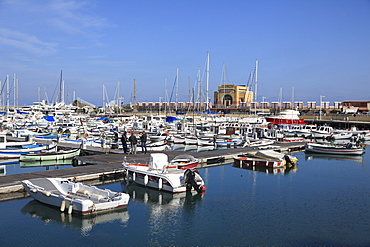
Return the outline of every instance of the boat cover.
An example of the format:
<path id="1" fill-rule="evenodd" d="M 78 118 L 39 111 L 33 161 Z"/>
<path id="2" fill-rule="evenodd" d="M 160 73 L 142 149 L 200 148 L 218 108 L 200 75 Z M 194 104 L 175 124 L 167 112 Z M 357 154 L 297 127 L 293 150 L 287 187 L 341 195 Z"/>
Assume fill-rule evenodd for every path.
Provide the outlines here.
<path id="1" fill-rule="evenodd" d="M 149 169 L 156 170 L 163 170 L 163 169 L 168 163 L 168 157 L 166 154 L 162 153 L 152 153 L 150 156 L 150 158 Z"/>

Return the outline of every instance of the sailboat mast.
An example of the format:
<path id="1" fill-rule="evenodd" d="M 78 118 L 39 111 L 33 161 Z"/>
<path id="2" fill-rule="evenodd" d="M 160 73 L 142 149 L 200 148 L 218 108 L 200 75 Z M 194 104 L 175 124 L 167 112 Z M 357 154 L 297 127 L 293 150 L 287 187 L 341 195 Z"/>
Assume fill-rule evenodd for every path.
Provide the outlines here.
<path id="1" fill-rule="evenodd" d="M 16 79 L 16 75 L 14 72 L 13 78 L 13 82 L 14 94 L 13 99 L 14 103 L 13 104 L 15 108 L 17 104 L 16 103 L 17 98 L 16 91 L 17 93 Z"/>
<path id="2" fill-rule="evenodd" d="M 176 100 L 176 110 L 177 112 L 178 102 L 178 76 L 179 68 L 177 68 L 176 71 L 176 96 L 175 94 Z"/>
<path id="3" fill-rule="evenodd" d="M 63 70 L 61 70 L 60 77 L 59 86 L 58 99 L 59 101 L 57 102 L 62 103 L 63 101 L 63 92 L 64 94 L 63 89 L 64 91 L 63 84 Z"/>
<path id="4" fill-rule="evenodd" d="M 291 102 L 292 100 L 291 105 L 291 109 L 293 109 L 294 105 L 294 85 L 292 88 L 292 97 Z"/>
<path id="5" fill-rule="evenodd" d="M 253 101 L 257 102 L 258 83 L 258 60 L 256 60 L 256 64 L 255 67 L 256 65 L 256 69 L 255 84 L 255 100 Z"/>
<path id="6" fill-rule="evenodd" d="M 134 110 L 133 108 L 134 112 L 134 116 L 136 114 L 137 110 L 136 94 L 136 79 L 133 80 L 134 84 Z"/>
<path id="7" fill-rule="evenodd" d="M 208 92 L 209 88 L 209 78 L 210 62 L 210 54 L 211 53 L 207 52 L 207 58 L 206 75 L 206 110 L 210 109 L 209 108 L 209 90 Z"/>
<path id="8" fill-rule="evenodd" d="M 200 67 L 198 67 L 197 79 L 198 87 L 198 97 L 197 101 L 199 102 L 199 106 L 198 104 L 199 109 L 198 110 L 202 109 L 201 108 L 202 96 L 201 98 L 202 90 L 202 89 L 200 77 Z"/>
<path id="9" fill-rule="evenodd" d="M 6 99 L 7 113 L 9 113 L 9 103 L 10 97 L 9 86 L 10 88 L 9 83 L 9 74 L 7 74 L 7 77 L 6 82 L 7 80 L 6 86 L 7 90 L 6 91 Z"/>
<path id="10" fill-rule="evenodd" d="M 168 99 L 167 98 L 167 78 L 166 76 L 164 83 L 164 113 L 166 116 L 166 108 Z"/>

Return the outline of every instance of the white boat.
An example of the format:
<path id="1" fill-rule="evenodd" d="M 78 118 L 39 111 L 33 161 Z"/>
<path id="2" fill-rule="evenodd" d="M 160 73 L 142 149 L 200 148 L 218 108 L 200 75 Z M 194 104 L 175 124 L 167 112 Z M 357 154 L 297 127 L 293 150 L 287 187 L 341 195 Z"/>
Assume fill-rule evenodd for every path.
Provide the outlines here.
<path id="1" fill-rule="evenodd" d="M 317 126 L 316 125 L 308 124 L 307 125 L 303 125 L 301 129 L 297 131 L 296 130 L 297 137 L 302 136 L 306 138 L 312 135 L 312 131 L 313 131 L 317 130 Z"/>
<path id="2" fill-rule="evenodd" d="M 361 155 L 365 152 L 364 147 L 365 146 L 358 146 L 351 144 L 353 143 L 341 144 L 333 144 L 327 143 L 329 144 L 311 143 L 307 143 L 305 146 L 305 151 L 310 152 L 323 153 L 327 154 L 354 155 Z"/>
<path id="3" fill-rule="evenodd" d="M 250 139 L 249 138 L 244 142 L 243 147 L 260 147 L 274 144 L 275 142 L 274 140 L 268 139 L 262 139 L 258 140 Z"/>
<path id="4" fill-rule="evenodd" d="M 164 141 L 166 140 L 168 136 L 165 134 L 161 134 L 159 135 L 150 135 L 148 136 L 151 142 L 157 142 Z"/>
<path id="5" fill-rule="evenodd" d="M 287 109 L 288 110 L 281 111 L 278 115 L 274 116 L 266 117 L 266 121 L 271 123 L 274 124 L 305 124 L 304 120 L 299 118 L 300 112 L 295 110 Z"/>
<path id="6" fill-rule="evenodd" d="M 173 158 L 170 162 L 171 165 L 176 165 L 178 169 L 180 169 L 185 170 L 191 168 L 196 168 L 199 163 L 198 158 L 197 160 L 194 156 L 186 154 L 176 156 L 174 159 Z"/>
<path id="7" fill-rule="evenodd" d="M 197 145 L 198 143 L 198 138 L 195 136 L 186 136 L 185 139 L 185 144 L 188 145 Z"/>
<path id="8" fill-rule="evenodd" d="M 173 136 L 173 140 L 174 144 L 185 144 L 185 136 L 176 134 L 176 135 Z"/>
<path id="9" fill-rule="evenodd" d="M 170 147 L 167 143 L 166 141 L 157 141 L 159 142 L 150 143 L 146 145 L 147 149 L 148 152 L 157 151 L 166 151 L 170 149 Z M 141 152 L 142 150 L 141 146 L 138 145 L 137 148 L 137 152 Z"/>
<path id="10" fill-rule="evenodd" d="M 298 160 L 295 156 L 287 154 L 285 154 L 272 150 L 260 150 L 253 154 L 253 156 L 264 159 L 269 159 L 274 160 L 283 161 L 283 164 L 292 163 L 297 163 L 298 161 Z"/>
<path id="11" fill-rule="evenodd" d="M 6 159 L 19 158 L 21 154 L 27 154 L 32 152 L 33 153 L 38 153 L 42 151 L 50 151 L 54 150 L 57 146 L 56 143 L 51 143 L 53 144 L 43 144 L 27 145 L 23 146 L 20 148 L 8 148 L 0 149 L 0 159 Z"/>
<path id="12" fill-rule="evenodd" d="M 321 126 L 316 130 L 312 130 L 312 136 L 315 138 L 325 138 L 330 137 L 331 133 L 332 135 L 333 128 L 331 126 L 327 126 L 325 125 L 326 126 Z"/>
<path id="13" fill-rule="evenodd" d="M 69 150 L 61 150 L 54 152 L 45 152 L 35 153 L 21 154 L 19 160 L 22 161 L 36 161 L 55 160 L 60 160 L 71 159 L 80 154 L 81 149 L 73 149 Z"/>
<path id="14" fill-rule="evenodd" d="M 284 160 L 276 159 L 262 158 L 258 158 L 253 156 L 245 155 L 240 155 L 236 157 L 233 157 L 234 161 L 234 165 L 240 165 L 242 168 L 244 164 L 245 165 L 258 166 L 272 168 L 282 168 L 286 165 L 285 164 Z"/>
<path id="15" fill-rule="evenodd" d="M 38 178 L 34 179 L 24 180 L 20 182 L 33 199 L 52 206 L 60 207 L 60 209 L 63 213 L 67 208 L 69 215 L 73 212 L 79 213 L 84 215 L 106 211 L 115 209 L 127 206 L 130 196 L 127 194 L 118 192 L 114 192 L 108 189 L 101 189 L 95 186 L 88 186 L 81 183 L 75 183 L 63 178 Z"/>
<path id="16" fill-rule="evenodd" d="M 331 139 L 336 140 L 351 139 L 353 137 L 353 133 L 349 132 L 337 131 L 333 132 L 332 132 L 330 136 Z"/>
<path id="17" fill-rule="evenodd" d="M 177 165 L 171 165 L 168 161 L 168 156 L 163 153 L 150 153 L 150 159 L 149 164 L 133 163 L 127 163 L 126 158 L 123 162 L 123 168 L 126 169 L 128 180 L 138 184 L 144 186 L 155 189 L 166 191 L 173 193 L 179 193 L 187 191 L 187 186 L 189 187 L 189 181 L 186 180 L 186 174 L 191 169 L 183 170 L 177 168 Z M 194 172 L 194 180 L 191 182 L 195 182 L 195 189 L 198 193 L 202 193 L 202 187 L 204 184 L 203 180 L 198 173 Z M 194 190 L 194 187 L 191 189 Z"/>
<path id="18" fill-rule="evenodd" d="M 200 146 L 214 146 L 214 139 L 211 137 L 200 137 L 202 138 L 198 138 L 197 141 L 197 145 Z"/>

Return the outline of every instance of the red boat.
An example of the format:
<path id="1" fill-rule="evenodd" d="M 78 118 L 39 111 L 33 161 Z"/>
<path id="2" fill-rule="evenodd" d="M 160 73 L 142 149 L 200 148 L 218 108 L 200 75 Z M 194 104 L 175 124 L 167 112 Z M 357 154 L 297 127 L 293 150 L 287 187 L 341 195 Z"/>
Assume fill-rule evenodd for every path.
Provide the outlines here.
<path id="1" fill-rule="evenodd" d="M 177 166 L 178 169 L 181 169 L 185 170 L 189 168 L 196 168 L 199 162 L 194 156 L 190 155 L 179 155 L 170 161 L 171 166 L 172 165 Z"/>
<path id="2" fill-rule="evenodd" d="M 238 164 L 241 165 L 246 165 L 259 166 L 273 168 L 283 168 L 284 166 L 284 161 L 280 160 L 265 159 L 252 157 L 244 156 L 236 156 L 238 157 L 233 157 L 235 166 L 236 165 Z"/>
<path id="3" fill-rule="evenodd" d="M 266 121 L 270 123 L 278 125 L 279 124 L 306 124 L 304 120 L 299 118 L 300 113 L 298 112 L 300 111 L 292 110 L 283 110 L 285 111 L 281 111 L 278 115 L 274 116 L 266 117 Z"/>

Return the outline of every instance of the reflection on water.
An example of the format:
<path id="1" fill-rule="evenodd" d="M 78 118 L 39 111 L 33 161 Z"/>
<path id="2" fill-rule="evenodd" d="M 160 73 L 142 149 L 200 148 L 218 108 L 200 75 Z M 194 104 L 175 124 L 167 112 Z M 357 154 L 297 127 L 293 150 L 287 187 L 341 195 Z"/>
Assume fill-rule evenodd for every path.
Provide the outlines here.
<path id="1" fill-rule="evenodd" d="M 172 193 L 151 189 L 132 183 L 128 184 L 122 181 L 123 192 L 130 194 L 130 199 L 139 202 L 147 203 L 153 208 L 157 207 L 161 208 L 161 212 L 168 211 L 177 210 L 182 207 L 193 203 L 201 199 L 203 195 L 194 192 L 186 193 Z"/>
<path id="2" fill-rule="evenodd" d="M 20 166 L 21 168 L 36 167 L 45 167 L 48 171 L 48 167 L 53 166 L 55 166 L 57 170 L 58 168 L 56 167 L 66 165 L 72 165 L 72 159 L 68 159 L 64 160 L 58 160 L 32 161 L 28 161 L 26 162 L 22 161 L 20 162 Z"/>
<path id="3" fill-rule="evenodd" d="M 90 232 L 94 225 L 98 224 L 107 223 L 112 223 L 116 221 L 120 221 L 122 223 L 127 224 L 129 217 L 127 209 L 125 208 L 103 213 L 102 214 L 88 215 L 83 216 L 78 214 L 74 215 L 68 214 L 64 212 L 60 212 L 59 208 L 50 206 L 39 202 L 35 200 L 31 200 L 20 210 L 24 214 L 41 220 L 46 223 L 53 222 L 72 228 L 78 229 L 81 231 L 81 235 L 88 236 Z"/>
<path id="4" fill-rule="evenodd" d="M 20 162 L 19 159 L 13 161 L 13 160 L 3 164 L 6 165 L 5 171 L 6 169 L 6 175 L 10 175 L 28 173 L 47 170 L 51 170 L 67 168 L 72 167 L 72 159 L 63 160 L 43 161 L 38 161 Z"/>
<path id="5" fill-rule="evenodd" d="M 321 159 L 334 160 L 345 160 L 358 162 L 362 163 L 364 162 L 363 157 L 362 155 L 344 155 L 330 154 L 312 153 L 305 153 L 305 160 Z"/>
<path id="6" fill-rule="evenodd" d="M 241 162 L 238 160 L 233 163 L 233 167 L 238 168 L 254 171 L 258 172 L 262 172 L 268 174 L 274 174 L 274 175 L 278 174 L 282 174 L 286 175 L 291 172 L 296 172 L 298 168 L 299 167 L 295 164 L 296 165 L 290 165 L 287 167 L 276 168 L 259 166 L 252 165 L 247 163 Z"/>
<path id="7" fill-rule="evenodd" d="M 148 205 L 148 210 L 149 218 L 146 223 L 148 226 L 148 241 L 149 245 L 157 245 L 165 240 L 166 242 L 162 245 L 172 245 L 176 244 L 176 234 L 169 234 L 168 229 L 173 229 L 185 223 L 194 221 L 194 213 L 196 205 L 201 201 L 203 195 L 189 192 L 175 194 L 146 188 L 132 183 L 128 184 L 122 183 L 123 190 L 130 195 L 131 200 Z"/>

